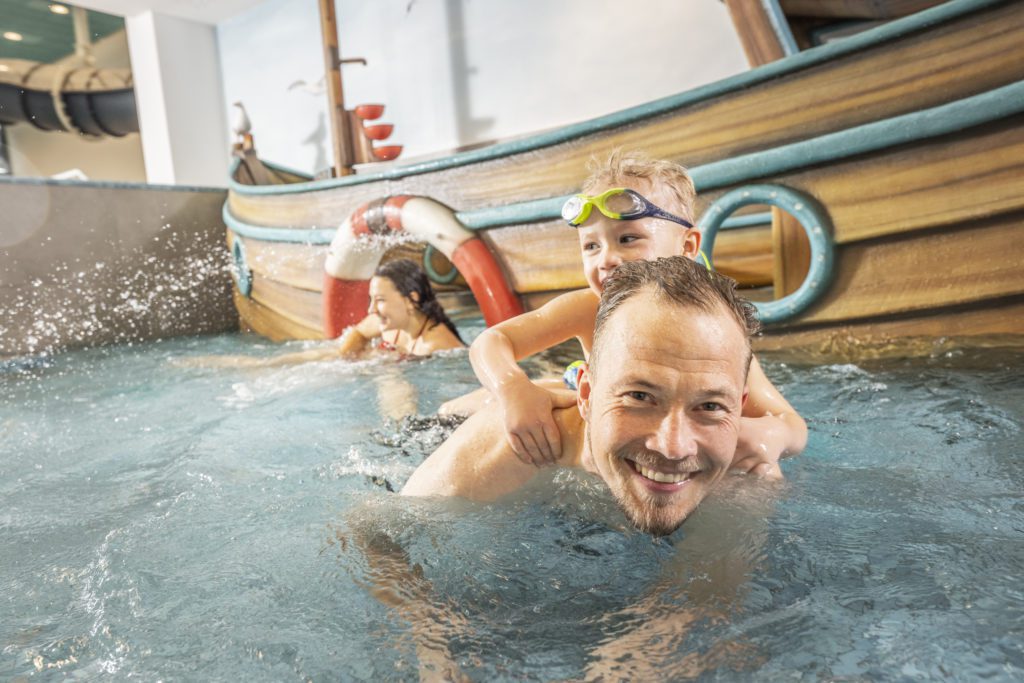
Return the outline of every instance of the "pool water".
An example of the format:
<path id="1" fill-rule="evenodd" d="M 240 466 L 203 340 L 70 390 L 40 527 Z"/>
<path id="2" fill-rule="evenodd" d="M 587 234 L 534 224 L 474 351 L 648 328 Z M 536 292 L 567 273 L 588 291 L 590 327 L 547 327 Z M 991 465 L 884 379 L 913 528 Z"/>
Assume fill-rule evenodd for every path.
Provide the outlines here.
<path id="1" fill-rule="evenodd" d="M 223 354 L 273 355 L 282 349 L 248 336 L 231 335 L 84 351 L 2 364 L 0 383 L 0 680 L 127 678 L 146 680 L 413 680 L 439 656 L 472 680 L 935 680 L 1020 680 L 1024 675 L 1024 379 L 1019 354 L 955 353 L 918 361 L 812 366 L 762 359 L 767 373 L 809 420 L 810 442 L 804 455 L 784 463 L 784 484 L 731 476 L 718 495 L 670 539 L 655 540 L 629 529 L 597 480 L 549 470 L 516 499 L 490 505 L 397 498 L 393 493 L 453 426 L 432 416 L 440 403 L 476 386 L 465 351 L 404 363 L 326 361 L 282 368 L 191 368 L 176 360 Z M 371 526 L 390 536 L 419 569 L 393 588 L 423 600 L 418 614 L 391 610 L 372 596 L 381 585 L 405 578 L 380 570 L 359 531 Z M 531 371 L 556 374 L 570 350 L 532 362 Z"/>

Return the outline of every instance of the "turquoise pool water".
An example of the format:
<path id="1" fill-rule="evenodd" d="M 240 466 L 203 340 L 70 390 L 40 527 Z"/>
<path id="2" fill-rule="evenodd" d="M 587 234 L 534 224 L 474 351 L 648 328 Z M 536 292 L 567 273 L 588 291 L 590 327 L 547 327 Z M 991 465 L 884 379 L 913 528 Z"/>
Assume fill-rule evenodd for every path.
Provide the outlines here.
<path id="1" fill-rule="evenodd" d="M 441 402 L 475 386 L 465 353 L 395 365 L 334 361 L 274 369 L 197 369 L 177 367 L 171 360 L 211 354 L 271 354 L 280 349 L 249 337 L 228 336 L 86 351 L 3 365 L 0 380 L 0 680 L 131 678 L 143 680 L 416 680 L 419 658 L 409 620 L 387 609 L 369 593 L 382 576 L 358 543 L 352 529 L 368 520 L 398 540 L 429 582 L 427 628 L 463 673 L 475 680 L 679 679 L 724 680 L 1018 680 L 1024 676 L 1024 380 L 1020 355 L 956 354 L 921 361 L 812 367 L 765 360 L 766 370 L 811 423 L 807 453 L 785 464 L 786 484 L 776 485 L 735 477 L 673 539 L 656 541 L 628 529 L 598 483 L 589 478 L 550 473 L 512 502 L 483 506 L 456 502 L 404 501 L 390 494 L 451 429 L 430 416 Z M 555 372 L 564 358 L 556 354 L 532 367 Z M 405 409 L 421 417 L 392 420 Z"/>

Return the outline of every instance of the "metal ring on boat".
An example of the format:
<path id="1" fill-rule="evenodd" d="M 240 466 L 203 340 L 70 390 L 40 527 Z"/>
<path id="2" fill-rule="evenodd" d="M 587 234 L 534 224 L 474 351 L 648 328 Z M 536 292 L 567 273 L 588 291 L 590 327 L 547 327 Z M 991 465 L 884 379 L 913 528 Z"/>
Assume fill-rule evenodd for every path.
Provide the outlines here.
<path id="1" fill-rule="evenodd" d="M 778 185 L 752 185 L 730 191 L 714 202 L 702 216 L 697 227 L 701 230 L 703 249 L 712 261 L 715 236 L 728 216 L 739 208 L 753 204 L 768 204 L 787 211 L 799 221 L 809 239 L 811 251 L 810 266 L 804 281 L 796 291 L 775 301 L 754 303 L 762 323 L 778 323 L 798 315 L 814 302 L 827 288 L 833 276 L 835 255 L 831 223 L 826 212 L 817 202 L 806 195 L 787 187 Z"/>
<path id="2" fill-rule="evenodd" d="M 385 253 L 391 245 L 378 237 L 405 232 L 441 251 L 465 278 L 480 307 L 487 325 L 491 326 L 523 312 L 522 304 L 511 288 L 494 256 L 482 240 L 458 221 L 451 209 L 429 198 L 401 195 L 376 200 L 358 208 L 340 226 L 330 246 L 326 261 L 322 300 L 324 333 L 330 338 L 338 337 L 344 329 L 359 322 L 366 315 L 369 301 L 369 281 Z"/>
<path id="3" fill-rule="evenodd" d="M 245 248 L 240 237 L 236 235 L 232 241 L 232 247 L 231 251 L 234 267 L 232 270 L 232 274 L 239 292 L 246 297 L 250 296 L 252 288 L 252 271 L 248 268 Z"/>
<path id="4" fill-rule="evenodd" d="M 436 284 L 441 284 L 445 285 L 450 284 L 456 280 L 458 276 L 458 269 L 453 266 L 445 275 L 439 274 L 434 267 L 432 261 L 433 254 L 438 250 L 431 244 L 428 244 L 424 250 L 422 260 L 423 268 L 429 279 Z"/>

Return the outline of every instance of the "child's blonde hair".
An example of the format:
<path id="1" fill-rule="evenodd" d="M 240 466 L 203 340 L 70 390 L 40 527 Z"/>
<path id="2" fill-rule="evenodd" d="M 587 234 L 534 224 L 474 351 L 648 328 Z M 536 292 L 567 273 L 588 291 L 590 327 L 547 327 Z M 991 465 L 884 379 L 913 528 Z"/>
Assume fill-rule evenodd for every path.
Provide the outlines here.
<path id="1" fill-rule="evenodd" d="M 622 185 L 633 179 L 641 179 L 649 181 L 654 187 L 664 187 L 677 205 L 662 208 L 694 223 L 693 208 L 696 194 L 693 182 L 685 168 L 673 161 L 653 159 L 643 152 L 637 151 L 625 151 L 620 148 L 615 148 L 606 160 L 602 161 L 595 156 L 586 164 L 589 175 L 583 183 L 582 192 L 589 194 L 598 189 Z"/>

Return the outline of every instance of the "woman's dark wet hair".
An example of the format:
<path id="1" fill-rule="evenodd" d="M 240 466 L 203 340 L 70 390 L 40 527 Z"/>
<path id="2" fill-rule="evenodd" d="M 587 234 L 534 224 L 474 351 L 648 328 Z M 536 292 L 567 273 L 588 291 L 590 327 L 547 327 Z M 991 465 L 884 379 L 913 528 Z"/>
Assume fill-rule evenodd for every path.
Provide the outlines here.
<path id="1" fill-rule="evenodd" d="M 444 324 L 455 336 L 460 342 L 464 343 L 456 327 L 448 317 L 443 308 L 437 300 L 434 291 L 426 274 L 417 263 L 409 259 L 397 259 L 383 264 L 376 269 L 374 276 L 387 278 L 404 297 L 412 301 L 419 311 L 425 315 L 429 321 L 435 324 Z M 414 291 L 418 295 L 414 299 L 412 295 Z"/>

